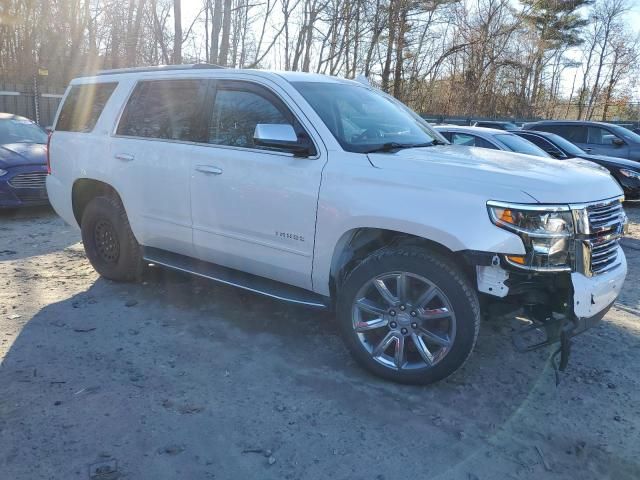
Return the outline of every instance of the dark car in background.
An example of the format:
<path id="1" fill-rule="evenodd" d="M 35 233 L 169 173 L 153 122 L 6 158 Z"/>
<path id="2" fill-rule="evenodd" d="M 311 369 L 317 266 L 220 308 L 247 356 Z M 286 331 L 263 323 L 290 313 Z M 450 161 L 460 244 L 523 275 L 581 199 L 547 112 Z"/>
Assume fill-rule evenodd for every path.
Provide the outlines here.
<path id="1" fill-rule="evenodd" d="M 640 136 L 628 129 L 617 125 L 601 122 L 579 121 L 541 121 L 525 124 L 522 129 L 544 131 L 556 134 L 575 144 L 587 153 L 601 155 L 624 158 L 635 161 L 640 161 Z"/>
<path id="2" fill-rule="evenodd" d="M 511 131 L 520 130 L 519 126 L 512 122 L 506 121 L 488 121 L 480 120 L 474 122 L 472 126 L 476 127 L 491 128 L 501 130 Z"/>
<path id="3" fill-rule="evenodd" d="M 48 204 L 48 200 L 45 183 L 47 173 L 46 158 L 46 145 L 48 137 L 47 133 L 35 123 L 27 118 L 11 114 L 0 113 L 0 208 L 13 208 L 25 206 Z"/>
<path id="4" fill-rule="evenodd" d="M 581 158 L 598 164 L 607 169 L 620 185 L 627 199 L 640 199 L 640 164 L 631 160 L 615 157 L 587 153 L 579 147 L 560 136 L 549 132 L 533 130 L 523 130 L 513 133 L 533 143 L 555 158 L 562 160 L 572 158 Z"/>

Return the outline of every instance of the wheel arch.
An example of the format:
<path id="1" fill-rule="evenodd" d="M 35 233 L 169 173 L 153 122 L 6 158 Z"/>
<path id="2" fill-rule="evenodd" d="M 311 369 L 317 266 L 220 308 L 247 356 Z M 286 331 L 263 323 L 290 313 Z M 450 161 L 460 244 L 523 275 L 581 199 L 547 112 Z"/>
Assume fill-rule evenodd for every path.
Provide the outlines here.
<path id="1" fill-rule="evenodd" d="M 452 250 L 443 244 L 422 236 L 403 231 L 373 227 L 356 227 L 343 233 L 335 245 L 331 260 L 329 276 L 329 290 L 332 298 L 336 297 L 337 290 L 347 273 L 354 268 L 357 263 L 373 252 L 383 248 L 392 247 L 411 246 L 420 247 L 452 259 L 466 274 L 469 270 L 469 264 L 461 253 Z"/>
<path id="2" fill-rule="evenodd" d="M 74 183 L 72 187 L 72 207 L 74 216 L 78 225 L 80 226 L 83 214 L 86 207 L 92 199 L 102 195 L 110 195 L 115 197 L 122 203 L 122 198 L 116 189 L 111 185 L 105 182 L 91 178 L 79 178 Z"/>

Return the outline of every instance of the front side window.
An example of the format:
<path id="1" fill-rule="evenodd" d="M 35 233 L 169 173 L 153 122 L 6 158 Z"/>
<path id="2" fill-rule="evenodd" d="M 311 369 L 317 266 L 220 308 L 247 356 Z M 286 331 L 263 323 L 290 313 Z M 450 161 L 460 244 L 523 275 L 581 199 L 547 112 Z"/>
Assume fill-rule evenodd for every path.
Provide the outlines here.
<path id="1" fill-rule="evenodd" d="M 606 129 L 598 127 L 588 127 L 588 138 L 587 143 L 591 144 L 600 145 L 613 145 L 613 140 L 619 138 L 614 134 Z"/>
<path id="2" fill-rule="evenodd" d="M 274 151 L 280 151 L 290 153 L 286 148 L 268 147 L 256 144 L 253 139 L 257 124 L 286 125 L 292 126 L 296 134 L 299 144 L 308 146 L 310 155 L 315 155 L 316 151 L 310 137 L 302 125 L 282 100 L 267 88 L 251 82 L 230 80 L 217 80 L 213 107 L 209 115 L 207 142 L 211 144 Z"/>
<path id="3" fill-rule="evenodd" d="M 428 145 L 443 141 L 441 136 L 432 130 L 426 122 L 396 101 L 367 87 L 348 83 L 308 82 L 292 82 L 293 85 L 315 111 L 345 151 L 364 153 L 373 151 L 387 144 L 404 145 Z"/>
<path id="4" fill-rule="evenodd" d="M 266 97 L 256 92 L 237 88 L 222 88 L 217 90 L 209 128 L 208 142 L 213 144 L 251 148 L 257 148 L 253 140 L 256 124 L 291 124 L 291 118 L 286 118 L 284 113 L 272 102 Z"/>
<path id="5" fill-rule="evenodd" d="M 203 107 L 205 103 L 208 84 L 208 80 L 188 79 L 166 80 L 144 81 L 138 83 L 126 106 L 117 129 L 117 135 L 185 141 L 203 141 Z"/>
<path id="6" fill-rule="evenodd" d="M 55 130 L 60 131 L 83 132 L 84 133 L 91 132 L 95 126 L 107 102 L 117 85 L 116 81 L 108 83 L 77 85 L 72 86 L 66 98 L 55 127 Z"/>

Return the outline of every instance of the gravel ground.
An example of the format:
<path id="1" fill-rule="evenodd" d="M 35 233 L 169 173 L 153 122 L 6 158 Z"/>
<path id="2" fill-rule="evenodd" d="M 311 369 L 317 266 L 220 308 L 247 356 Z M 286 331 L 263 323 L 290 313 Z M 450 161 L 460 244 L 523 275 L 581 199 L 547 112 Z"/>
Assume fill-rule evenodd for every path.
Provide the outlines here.
<path id="1" fill-rule="evenodd" d="M 8 479 L 288 479 L 311 478 L 396 480 L 401 478 L 478 479 L 640 479 L 640 395 L 638 371 L 640 360 L 640 205 L 626 208 L 634 224 L 624 246 L 631 269 L 621 296 L 602 324 L 576 339 L 569 368 L 558 388 L 548 361 L 550 351 L 516 354 L 510 344 L 511 319 L 495 318 L 483 323 L 476 351 L 464 368 L 448 380 L 429 387 L 400 386 L 377 380 L 356 367 L 342 345 L 331 316 L 176 274 L 151 269 L 142 284 L 128 285 L 101 280 L 86 261 L 77 231 L 66 225 L 48 208 L 0 215 L 0 468 L 0 477 Z"/>

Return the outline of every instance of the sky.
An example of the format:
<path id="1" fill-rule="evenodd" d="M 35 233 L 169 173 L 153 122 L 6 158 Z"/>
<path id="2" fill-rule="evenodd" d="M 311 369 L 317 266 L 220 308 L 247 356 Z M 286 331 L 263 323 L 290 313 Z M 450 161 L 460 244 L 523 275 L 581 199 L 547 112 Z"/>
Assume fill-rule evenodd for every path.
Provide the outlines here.
<path id="1" fill-rule="evenodd" d="M 196 16 L 201 9 L 203 4 L 203 0 L 182 0 L 182 7 L 183 17 L 182 21 L 183 27 L 183 31 L 186 31 L 191 25 Z M 629 25 L 635 30 L 636 34 L 640 34 L 640 0 L 629 0 L 633 5 L 629 15 Z M 566 69 L 563 75 L 561 88 L 564 94 L 569 94 L 573 81 L 575 75 L 576 69 Z M 640 101 L 640 85 L 634 85 L 632 89 L 635 101 Z M 204 29 L 193 28 L 197 32 Z"/>

